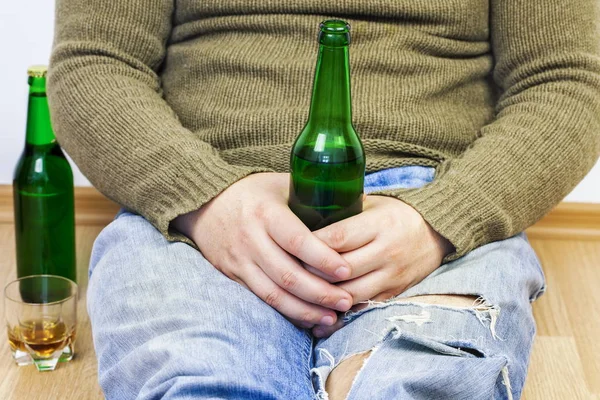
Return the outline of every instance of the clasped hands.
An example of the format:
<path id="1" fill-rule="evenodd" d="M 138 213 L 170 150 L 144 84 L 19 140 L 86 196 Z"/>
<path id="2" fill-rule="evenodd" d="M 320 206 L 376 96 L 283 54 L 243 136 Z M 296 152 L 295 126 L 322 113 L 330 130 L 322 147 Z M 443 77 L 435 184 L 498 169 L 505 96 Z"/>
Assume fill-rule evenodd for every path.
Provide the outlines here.
<path id="1" fill-rule="evenodd" d="M 336 312 L 356 311 L 366 300 L 382 301 L 397 295 L 422 280 L 439 266 L 444 256 L 452 251 L 452 245 L 430 227 L 412 207 L 397 199 L 384 196 L 366 196 L 362 213 L 313 232 L 308 229 L 288 208 L 289 174 L 279 173 L 261 173 L 248 176 L 232 185 L 200 209 L 178 217 L 173 222 L 173 226 L 194 241 L 206 259 L 226 276 L 246 287 L 297 326 L 309 329 L 318 337 L 328 336 L 344 325 Z"/>

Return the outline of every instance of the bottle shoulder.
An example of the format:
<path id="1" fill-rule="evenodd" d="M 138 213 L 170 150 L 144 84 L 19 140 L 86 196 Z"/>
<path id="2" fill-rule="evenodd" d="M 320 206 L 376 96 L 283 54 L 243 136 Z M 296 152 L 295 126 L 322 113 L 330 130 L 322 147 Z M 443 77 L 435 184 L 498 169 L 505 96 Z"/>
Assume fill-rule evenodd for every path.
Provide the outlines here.
<path id="1" fill-rule="evenodd" d="M 69 163 L 64 154 L 57 145 L 54 149 L 40 149 L 35 146 L 27 145 L 17 163 L 13 177 L 13 183 L 15 187 L 20 190 L 31 191 L 39 193 L 44 192 L 52 193 L 73 190 L 73 174 Z"/>

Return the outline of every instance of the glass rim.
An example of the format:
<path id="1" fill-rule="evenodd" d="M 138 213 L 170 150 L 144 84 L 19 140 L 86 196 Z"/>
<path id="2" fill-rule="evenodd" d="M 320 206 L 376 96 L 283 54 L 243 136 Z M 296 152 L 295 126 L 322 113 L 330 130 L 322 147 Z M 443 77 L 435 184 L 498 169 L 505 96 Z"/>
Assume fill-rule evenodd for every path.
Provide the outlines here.
<path id="1" fill-rule="evenodd" d="M 42 306 L 55 305 L 63 303 L 77 296 L 78 292 L 78 287 L 77 283 L 70 279 L 58 275 L 44 274 L 39 274 L 37 275 L 30 275 L 19 278 L 9 282 L 5 286 L 3 292 L 5 299 L 11 301 L 15 303 L 22 304 L 30 306 Z M 51 302 L 43 303 L 31 303 L 20 300 L 15 299 L 8 295 L 8 291 L 9 287 L 19 282 L 34 278 L 49 278 L 61 280 L 68 282 L 74 290 L 72 294 L 67 297 L 63 299 Z"/>

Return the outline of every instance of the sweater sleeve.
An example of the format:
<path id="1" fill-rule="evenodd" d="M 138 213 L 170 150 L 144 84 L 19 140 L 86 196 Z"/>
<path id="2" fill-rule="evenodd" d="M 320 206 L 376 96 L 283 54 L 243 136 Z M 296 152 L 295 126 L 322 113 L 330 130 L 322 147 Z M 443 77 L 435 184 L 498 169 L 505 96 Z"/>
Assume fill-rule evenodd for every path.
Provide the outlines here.
<path id="1" fill-rule="evenodd" d="M 500 91 L 494 120 L 482 128 L 476 141 L 458 158 L 445 161 L 439 166 L 436 178 L 431 184 L 417 190 L 381 192 L 401 199 L 414 207 L 435 230 L 452 242 L 457 251 L 445 261 L 460 257 L 476 247 L 512 236 L 533 224 L 549 211 L 582 179 L 598 159 L 600 151 L 600 53 L 599 0 L 548 0 L 543 2 L 522 0 L 491 0 L 490 5 L 491 41 L 494 60 L 493 78 Z"/>
<path id="2" fill-rule="evenodd" d="M 107 0 L 57 0 L 55 41 L 50 66 L 48 89 L 53 124 L 59 141 L 90 181 L 105 195 L 146 218 L 169 239 L 185 239 L 173 231 L 169 232 L 170 221 L 177 216 L 197 209 L 238 180 L 261 169 L 230 165 L 223 160 L 215 149 L 182 126 L 174 112 L 162 98 L 161 85 L 158 73 L 165 55 L 167 42 L 170 32 L 174 0 L 121 1 Z"/>

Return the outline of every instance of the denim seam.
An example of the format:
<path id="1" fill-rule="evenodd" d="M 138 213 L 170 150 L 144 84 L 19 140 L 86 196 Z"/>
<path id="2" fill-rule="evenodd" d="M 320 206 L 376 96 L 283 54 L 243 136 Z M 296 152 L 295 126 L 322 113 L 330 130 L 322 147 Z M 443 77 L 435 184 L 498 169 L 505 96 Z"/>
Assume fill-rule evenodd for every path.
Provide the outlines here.
<path id="1" fill-rule="evenodd" d="M 303 353 L 304 351 L 304 357 L 306 361 L 308 369 L 307 383 L 309 388 L 312 388 L 315 400 L 317 398 L 310 371 L 312 370 L 311 366 L 313 355 L 314 341 L 314 337 L 305 330 L 302 331 L 305 337 L 305 342 L 308 346 L 304 346 Z"/>

